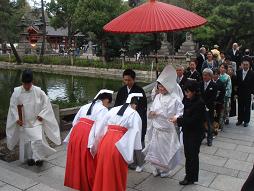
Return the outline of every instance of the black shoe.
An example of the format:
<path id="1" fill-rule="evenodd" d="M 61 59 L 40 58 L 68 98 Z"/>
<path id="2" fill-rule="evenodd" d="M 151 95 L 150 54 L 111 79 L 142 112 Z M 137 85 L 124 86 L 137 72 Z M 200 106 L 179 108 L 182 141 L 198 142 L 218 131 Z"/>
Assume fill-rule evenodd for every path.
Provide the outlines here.
<path id="1" fill-rule="evenodd" d="M 209 146 L 212 146 L 212 142 L 208 142 L 207 145 L 207 146 L 211 147 Z"/>
<path id="2" fill-rule="evenodd" d="M 244 127 L 248 127 L 249 124 L 248 123 L 244 123 Z"/>
<path id="3" fill-rule="evenodd" d="M 128 168 L 131 170 L 135 170 L 137 166 L 138 165 L 136 165 L 132 163 L 133 164 L 128 165 Z"/>
<path id="4" fill-rule="evenodd" d="M 28 159 L 27 162 L 28 166 L 34 166 L 35 164 L 35 163 L 34 159 Z"/>
<path id="5" fill-rule="evenodd" d="M 35 165 L 39 167 L 42 167 L 43 165 L 43 161 L 41 160 L 39 160 L 35 162 Z"/>
<path id="6" fill-rule="evenodd" d="M 239 126 L 243 123 L 239 121 L 238 121 L 236 124 L 236 126 Z"/>
<path id="7" fill-rule="evenodd" d="M 225 125 L 228 125 L 229 124 L 229 120 L 225 120 Z"/>
<path id="8" fill-rule="evenodd" d="M 178 183 L 181 185 L 190 185 L 195 183 L 193 181 L 189 181 L 186 179 L 183 180 Z"/>

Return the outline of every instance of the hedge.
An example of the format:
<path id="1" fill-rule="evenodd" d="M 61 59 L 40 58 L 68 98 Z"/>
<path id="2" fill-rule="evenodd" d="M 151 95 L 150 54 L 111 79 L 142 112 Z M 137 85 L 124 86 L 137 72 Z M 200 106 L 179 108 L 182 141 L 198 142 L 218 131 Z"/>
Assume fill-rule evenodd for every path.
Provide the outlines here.
<path id="1" fill-rule="evenodd" d="M 147 71 L 151 70 L 151 66 L 150 64 L 138 63 L 126 61 L 124 67 L 124 68 L 122 66 L 121 60 L 116 60 L 107 62 L 107 64 L 102 64 L 104 63 L 100 60 L 94 60 L 76 57 L 74 59 L 74 64 L 75 66 L 86 67 L 105 68 L 122 69 L 123 69 L 130 68 L 137 70 L 143 70 Z M 44 56 L 44 64 L 49 65 L 70 65 L 72 59 L 68 56 Z M 34 64 L 38 64 L 39 57 L 35 55 L 26 55 L 22 57 L 22 59 L 23 63 Z M 0 55 L 0 61 L 9 62 L 9 58 L 8 55 Z M 165 65 L 163 62 L 159 64 L 161 70 Z M 15 58 L 12 54 L 11 57 L 11 62 L 15 62 Z M 154 66 L 154 71 L 155 69 L 155 64 Z"/>

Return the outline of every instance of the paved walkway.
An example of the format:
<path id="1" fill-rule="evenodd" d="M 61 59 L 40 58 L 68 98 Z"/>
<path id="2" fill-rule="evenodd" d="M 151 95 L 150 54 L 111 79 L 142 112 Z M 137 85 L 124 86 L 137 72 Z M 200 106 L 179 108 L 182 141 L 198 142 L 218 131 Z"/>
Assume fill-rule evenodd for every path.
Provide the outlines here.
<path id="1" fill-rule="evenodd" d="M 194 185 L 184 187 L 179 185 L 178 181 L 184 178 L 184 169 L 183 165 L 177 167 L 169 178 L 153 177 L 151 174 L 152 168 L 147 164 L 145 168 L 145 172 L 139 173 L 132 171 L 129 172 L 128 183 L 128 187 L 127 191 L 240 191 L 240 189 L 252 168 L 254 161 L 254 135 L 253 120 L 249 128 L 237 127 L 234 124 L 236 119 L 232 119 L 230 125 L 222 132 L 219 135 L 214 141 L 212 147 L 207 147 L 204 143 L 201 148 L 200 159 L 200 169 L 199 182 Z M 0 191 L 18 191 L 22 190 L 33 191 L 58 191 L 73 190 L 64 187 L 63 182 L 66 158 L 66 153 L 64 145 L 57 148 L 57 153 L 50 157 L 42 168 L 30 167 L 19 163 L 18 161 L 10 163 L 0 161 Z"/>

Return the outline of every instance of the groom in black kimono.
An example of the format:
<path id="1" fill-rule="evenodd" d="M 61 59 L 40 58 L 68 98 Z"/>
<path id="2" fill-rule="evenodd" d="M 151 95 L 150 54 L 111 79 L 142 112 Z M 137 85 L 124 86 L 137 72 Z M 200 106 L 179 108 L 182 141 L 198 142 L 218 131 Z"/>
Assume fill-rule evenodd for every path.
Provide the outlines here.
<path id="1" fill-rule="evenodd" d="M 123 73 L 123 80 L 124 86 L 119 89 L 115 102 L 115 106 L 119 106 L 124 104 L 126 102 L 127 98 L 130 93 L 142 93 L 143 95 L 143 97 L 139 98 L 138 104 L 137 107 L 137 111 L 139 114 L 142 120 L 142 132 L 141 139 L 143 148 L 144 146 L 144 141 L 147 128 L 147 99 L 144 90 L 135 83 L 136 73 L 131 69 L 126 69 Z M 140 163 L 138 158 L 140 158 L 140 156 L 136 156 L 137 160 L 137 163 Z M 135 155 L 141 155 L 141 153 L 137 154 L 137 152 L 135 152 Z M 139 167 L 142 164 L 138 164 Z"/>

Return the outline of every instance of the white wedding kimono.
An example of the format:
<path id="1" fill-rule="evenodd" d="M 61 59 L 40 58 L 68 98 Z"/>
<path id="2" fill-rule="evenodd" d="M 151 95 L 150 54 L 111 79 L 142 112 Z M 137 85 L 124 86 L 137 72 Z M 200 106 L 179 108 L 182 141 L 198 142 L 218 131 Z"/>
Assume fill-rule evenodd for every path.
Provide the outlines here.
<path id="1" fill-rule="evenodd" d="M 156 116 L 153 118 L 151 118 L 151 125 L 148 129 L 147 133 L 148 143 L 146 147 L 143 151 L 146 156 L 145 160 L 149 162 L 157 169 L 166 172 L 173 169 L 177 165 L 178 165 L 181 160 L 181 146 L 176 129 L 173 123 L 168 121 L 172 117 L 178 117 L 182 115 L 184 106 L 183 106 L 181 98 L 177 94 L 173 92 L 174 93 L 169 93 L 165 95 L 159 94 L 156 95 L 154 100 L 151 106 L 150 111 L 156 112 Z"/>
<path id="2" fill-rule="evenodd" d="M 6 129 L 7 141 L 7 145 L 8 149 L 12 150 L 19 141 L 20 145 L 19 149 L 20 151 L 19 157 L 21 162 L 25 162 L 26 159 L 42 160 L 49 155 L 54 153 L 56 151 L 48 145 L 45 135 L 46 134 L 49 139 L 56 144 L 59 145 L 61 144 L 60 132 L 59 127 L 57 122 L 49 99 L 45 93 L 38 87 L 32 85 L 31 90 L 27 91 L 21 86 L 15 88 L 13 93 L 11 97 L 9 110 L 7 120 Z M 19 126 L 16 122 L 19 118 L 17 107 L 17 105 L 23 105 L 22 111 L 23 119 L 23 127 Z M 39 115 L 43 120 L 40 122 L 37 118 Z"/>
<path id="3" fill-rule="evenodd" d="M 101 100 L 97 100 L 92 109 L 91 115 L 87 115 L 87 111 L 89 110 L 91 103 L 85 105 L 81 107 L 77 114 L 76 115 L 72 123 L 72 128 L 67 136 L 64 141 L 64 143 L 68 143 L 70 138 L 71 133 L 74 126 L 78 123 L 80 118 L 87 118 L 94 121 L 93 127 L 91 129 L 89 136 L 91 136 L 91 139 L 94 138 L 94 127 L 98 120 L 102 120 L 104 116 L 105 116 L 109 109 L 104 106 L 103 105 Z"/>
<path id="4" fill-rule="evenodd" d="M 141 138 L 141 134 L 142 122 L 140 117 L 136 110 L 132 109 L 129 105 L 122 116 L 117 115 L 118 112 L 122 106 L 118 106 L 111 109 L 105 116 L 102 121 L 98 122 L 93 130 L 95 132 L 93 132 L 95 136 L 90 136 L 88 146 L 89 144 L 89 148 L 93 148 L 94 151 L 93 156 L 96 153 L 98 145 L 100 141 L 106 133 L 108 128 L 108 125 L 118 125 L 128 129 L 127 131 L 122 137 L 116 144 L 116 146 L 118 150 L 121 154 L 125 161 L 129 164 L 133 163 L 133 156 L 134 150 L 140 150 L 142 149 Z"/>

